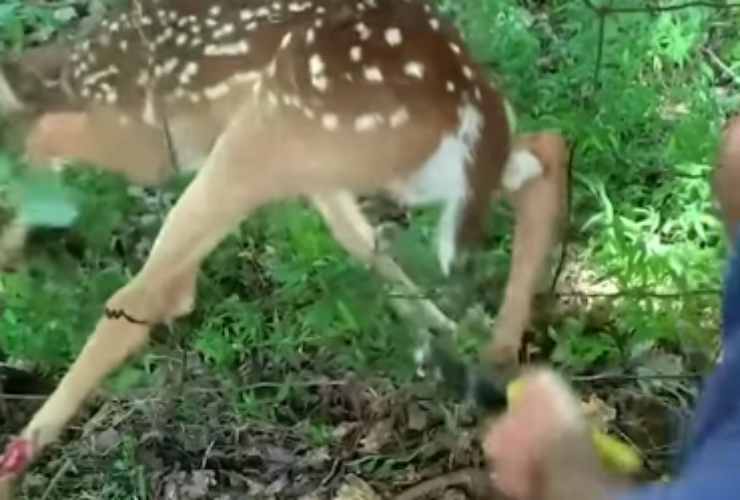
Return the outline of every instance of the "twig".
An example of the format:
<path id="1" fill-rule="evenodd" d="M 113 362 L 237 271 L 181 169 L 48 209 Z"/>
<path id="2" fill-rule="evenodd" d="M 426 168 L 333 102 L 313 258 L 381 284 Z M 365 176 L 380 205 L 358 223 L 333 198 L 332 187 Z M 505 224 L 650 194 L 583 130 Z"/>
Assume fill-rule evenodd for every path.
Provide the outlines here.
<path id="1" fill-rule="evenodd" d="M 0 393 L 0 400 L 44 400 L 49 396 L 43 395 L 18 394 L 12 394 Z"/>
<path id="2" fill-rule="evenodd" d="M 719 289 L 705 289 L 689 290 L 682 292 L 667 293 L 653 292 L 641 289 L 627 289 L 615 292 L 594 293 L 582 292 L 558 292 L 554 294 L 557 298 L 568 297 L 599 298 L 618 298 L 622 297 L 664 299 L 669 300 L 679 299 L 690 296 L 707 296 L 712 295 L 721 296 L 723 292 Z"/>
<path id="3" fill-rule="evenodd" d="M 593 82 L 594 90 L 598 89 L 599 80 L 603 57 L 603 52 L 605 41 L 605 33 L 606 21 L 609 13 L 601 10 L 596 13 L 599 17 L 598 40 L 596 50 L 596 59 L 594 65 L 594 69 Z"/>
<path id="4" fill-rule="evenodd" d="M 340 459 L 335 459 L 332 464 L 332 466 L 330 470 L 322 480 L 321 479 L 320 486 L 325 487 L 336 475 L 339 468 Z"/>
<path id="5" fill-rule="evenodd" d="M 609 14 L 622 13 L 626 14 L 637 13 L 671 12 L 696 7 L 704 7 L 718 9 L 716 10 L 727 9 L 740 8 L 740 2 L 715 2 L 700 0 L 689 1 L 679 4 L 660 6 L 662 5 L 651 5 L 643 7 L 622 7 L 600 6 L 595 5 L 593 0 L 582 0 L 585 5 L 592 10 L 600 14 Z"/>
<path id="6" fill-rule="evenodd" d="M 205 469 L 209 458 L 215 444 L 215 440 L 212 440 L 205 451 L 201 462 L 201 469 Z"/>
<path id="7" fill-rule="evenodd" d="M 737 86 L 740 86 L 740 77 L 733 70 L 733 69 L 726 65 L 712 49 L 708 47 L 701 49 L 714 63 L 727 76 L 732 79 L 733 83 Z"/>
<path id="8" fill-rule="evenodd" d="M 298 382 L 260 382 L 244 386 L 238 389 L 241 391 L 247 391 L 261 389 L 281 388 L 286 385 L 290 387 L 297 388 L 328 387 L 335 387 L 347 385 L 347 381 L 335 380 L 308 380 L 310 381 Z M 223 389 L 212 388 L 197 387 L 190 389 L 190 392 L 199 393 L 209 393 L 218 392 Z"/>
<path id="9" fill-rule="evenodd" d="M 68 458 L 64 463 L 58 470 L 50 482 L 43 495 L 41 500 L 46 500 L 50 497 L 51 493 L 59 481 L 67 471 L 72 465 L 72 461 Z"/>
<path id="10" fill-rule="evenodd" d="M 571 382 L 584 382 L 607 381 L 629 381 L 652 380 L 676 380 L 701 379 L 704 375 L 696 373 L 692 373 L 676 375 L 661 374 L 647 375 L 611 374 L 604 373 L 599 374 L 568 377 Z"/>
<path id="11" fill-rule="evenodd" d="M 429 479 L 410 488 L 396 496 L 393 500 L 415 500 L 430 494 L 436 491 L 440 491 L 452 486 L 462 486 L 466 488 L 477 497 L 483 497 L 483 494 L 478 494 L 488 489 L 488 477 L 485 471 L 475 468 L 468 468 L 447 474 Z"/>

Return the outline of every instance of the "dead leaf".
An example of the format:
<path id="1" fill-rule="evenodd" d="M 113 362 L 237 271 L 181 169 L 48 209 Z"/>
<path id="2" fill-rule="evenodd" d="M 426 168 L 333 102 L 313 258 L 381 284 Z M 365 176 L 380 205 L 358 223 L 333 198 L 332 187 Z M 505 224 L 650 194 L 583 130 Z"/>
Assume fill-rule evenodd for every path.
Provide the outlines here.
<path id="1" fill-rule="evenodd" d="M 326 497 L 322 496 L 317 493 L 311 493 L 302 496 L 297 499 L 300 500 L 325 500 Z"/>
<path id="2" fill-rule="evenodd" d="M 168 500 L 197 500 L 206 498 L 211 486 L 216 484 L 214 471 L 208 470 L 197 470 L 190 473 L 182 471 L 170 474 L 166 480 L 164 499 Z"/>
<path id="3" fill-rule="evenodd" d="M 332 435 L 335 439 L 340 440 L 344 439 L 345 437 L 355 430 L 360 426 L 360 422 L 343 422 L 336 426 L 332 432 Z"/>
<path id="4" fill-rule="evenodd" d="M 417 403 L 411 403 L 407 409 L 408 422 L 407 425 L 410 430 L 415 431 L 423 431 L 428 427 L 429 421 L 428 413 L 421 408 Z"/>
<path id="5" fill-rule="evenodd" d="M 382 500 L 380 496 L 375 492 L 371 486 L 362 479 L 353 475 L 348 475 L 346 481 L 338 490 L 334 500 Z"/>
<path id="6" fill-rule="evenodd" d="M 321 467 L 331 460 L 331 456 L 327 447 L 321 447 L 308 451 L 301 461 L 301 465 L 304 467 L 313 468 L 317 469 Z"/>
<path id="7" fill-rule="evenodd" d="M 375 423 L 367 434 L 360 440 L 360 451 L 369 454 L 378 452 L 393 439 L 393 429 L 394 419 L 388 418 Z"/>
<path id="8" fill-rule="evenodd" d="M 115 428 L 110 428 L 95 434 L 92 439 L 92 446 L 95 453 L 102 454 L 106 454 L 118 445 L 122 439 L 120 434 Z"/>
<path id="9" fill-rule="evenodd" d="M 281 493 L 285 490 L 289 483 L 287 475 L 283 474 L 270 484 L 264 491 L 264 495 L 269 496 L 277 495 L 279 498 Z"/>
<path id="10" fill-rule="evenodd" d="M 608 424 L 615 420 L 617 413 L 616 409 L 611 406 L 594 394 L 591 394 L 588 400 L 581 403 L 582 410 L 586 419 L 602 431 L 608 427 Z"/>
<path id="11" fill-rule="evenodd" d="M 442 496 L 442 500 L 467 500 L 468 498 L 466 494 L 459 489 L 455 488 L 447 488 L 444 492 Z"/>

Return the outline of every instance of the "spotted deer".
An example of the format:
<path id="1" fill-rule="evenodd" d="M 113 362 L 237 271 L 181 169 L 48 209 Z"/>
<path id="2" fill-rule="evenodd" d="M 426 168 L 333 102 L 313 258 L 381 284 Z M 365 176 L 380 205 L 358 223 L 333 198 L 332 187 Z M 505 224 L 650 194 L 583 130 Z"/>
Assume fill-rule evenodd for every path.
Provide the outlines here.
<path id="1" fill-rule="evenodd" d="M 714 173 L 713 182 L 714 193 L 720 207 L 722 216 L 730 242 L 734 243 L 740 223 L 740 116 L 735 116 L 726 123 L 718 154 L 717 163 Z"/>
<path id="2" fill-rule="evenodd" d="M 349 253 L 410 294 L 392 303 L 405 318 L 422 318 L 424 329 L 454 329 L 456 324 L 428 300 L 409 299 L 416 287 L 395 261 L 376 246 L 376 232 L 359 207 L 357 196 L 382 192 L 409 206 L 442 205 L 436 245 L 441 270 L 447 274 L 460 251 L 479 241 L 492 200 L 505 197 L 515 206 L 516 222 L 510 276 L 486 358 L 496 361 L 509 360 L 518 352 L 539 273 L 553 243 L 565 200 L 565 169 L 569 150 L 559 134 L 543 133 L 513 137 L 513 113 L 469 53 L 458 31 L 424 0 L 148 0 L 107 16 L 87 39 L 32 50 L 4 63 L 0 76 L 0 106 L 26 122 L 24 153 L 33 165 L 49 165 L 60 159 L 73 159 L 120 174 L 140 185 L 158 185 L 182 170 L 196 174 L 167 217 L 144 265 L 133 279 L 110 297 L 93 334 L 59 385 L 17 438 L 8 445 L 0 470 L 7 477 L 6 488 L 56 438 L 102 379 L 144 345 L 153 326 L 188 314 L 194 307 L 197 275 L 201 262 L 219 242 L 254 210 L 272 201 L 305 198 L 322 216 L 334 237 Z"/>

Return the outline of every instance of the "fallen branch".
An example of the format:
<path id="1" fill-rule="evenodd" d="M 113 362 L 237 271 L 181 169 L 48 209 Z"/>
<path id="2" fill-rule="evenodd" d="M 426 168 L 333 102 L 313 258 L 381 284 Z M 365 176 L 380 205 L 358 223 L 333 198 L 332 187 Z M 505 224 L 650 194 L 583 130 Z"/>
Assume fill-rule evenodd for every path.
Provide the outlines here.
<path id="1" fill-rule="evenodd" d="M 450 487 L 456 486 L 465 488 L 474 498 L 487 498 L 491 499 L 500 498 L 504 498 L 502 494 L 498 492 L 492 492 L 488 474 L 485 470 L 474 468 L 467 468 L 461 470 L 432 478 L 422 482 L 410 488 L 396 496 L 393 500 L 415 500 L 438 491 L 443 491 Z"/>

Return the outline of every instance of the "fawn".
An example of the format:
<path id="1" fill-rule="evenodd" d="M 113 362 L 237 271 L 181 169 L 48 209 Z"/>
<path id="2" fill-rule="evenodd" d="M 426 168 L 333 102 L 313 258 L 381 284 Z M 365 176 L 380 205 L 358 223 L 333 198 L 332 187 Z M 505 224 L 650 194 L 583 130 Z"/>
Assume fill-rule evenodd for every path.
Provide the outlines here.
<path id="1" fill-rule="evenodd" d="M 157 185 L 176 174 L 175 164 L 196 175 L 168 215 L 147 260 L 137 275 L 106 302 L 105 311 L 85 347 L 56 389 L 0 460 L 6 498 L 13 482 L 58 435 L 102 379 L 144 345 L 153 326 L 188 314 L 194 307 L 197 274 L 202 261 L 226 235 L 259 206 L 282 199 L 304 197 L 321 214 L 335 239 L 352 255 L 413 296 L 416 287 L 394 260 L 376 245 L 376 232 L 360 209 L 357 196 L 383 192 L 405 205 L 440 204 L 442 208 L 436 245 L 440 268 L 447 274 L 460 251 L 479 241 L 492 201 L 506 197 L 514 206 L 516 219 L 511 270 L 493 337 L 483 356 L 496 363 L 514 359 L 529 319 L 536 283 L 556 237 L 566 203 L 566 167 L 570 153 L 564 139 L 554 132 L 515 136 L 511 108 L 470 55 L 458 31 L 424 0 L 134 0 L 128 9 L 108 15 L 86 39 L 29 50 L 3 64 L 0 73 L 0 111 L 23 120 L 27 129 L 22 149 L 31 164 L 49 165 L 60 159 L 72 159 L 119 173 L 138 185 Z M 394 298 L 392 303 L 402 316 L 423 320 L 423 329 L 454 329 L 456 324 L 428 300 Z"/>

